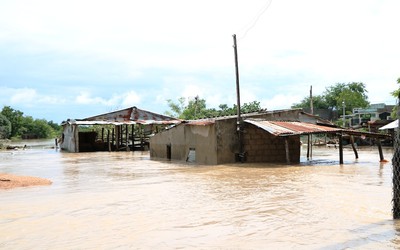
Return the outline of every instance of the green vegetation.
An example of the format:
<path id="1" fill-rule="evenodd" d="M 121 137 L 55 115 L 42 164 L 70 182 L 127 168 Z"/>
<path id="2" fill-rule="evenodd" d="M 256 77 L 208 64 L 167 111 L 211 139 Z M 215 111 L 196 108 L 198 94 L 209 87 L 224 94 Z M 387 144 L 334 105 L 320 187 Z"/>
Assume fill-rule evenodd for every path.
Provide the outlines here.
<path id="1" fill-rule="evenodd" d="M 14 109 L 9 106 L 4 106 L 0 113 L 0 139 L 22 138 L 27 139 L 48 138 L 57 137 L 61 132 L 61 126 L 57 124 L 52 121 L 47 121 L 44 119 L 35 119 L 30 116 L 24 116 L 23 112 Z"/>
<path id="2" fill-rule="evenodd" d="M 353 82 L 351 83 L 338 83 L 332 86 L 326 88 L 325 92 L 321 95 L 313 96 L 313 107 L 316 109 L 322 109 L 341 110 L 344 102 L 345 108 L 346 113 L 351 113 L 354 108 L 365 108 L 369 105 L 366 87 L 364 83 L 358 82 Z M 292 106 L 292 108 L 306 108 L 310 107 L 310 97 L 305 97 L 301 102 Z"/>
<path id="3" fill-rule="evenodd" d="M 205 99 L 200 99 L 198 96 L 193 99 L 189 99 L 186 106 L 186 98 L 180 97 L 177 102 L 172 101 L 171 99 L 167 100 L 170 111 L 165 112 L 166 115 L 182 119 L 189 120 L 214 117 L 234 115 L 237 113 L 237 106 L 229 107 L 227 104 L 220 104 L 219 109 L 211 108 L 207 108 Z M 256 112 L 261 110 L 260 103 L 261 102 L 255 101 L 248 103 L 244 103 L 241 107 L 241 113 L 247 113 Z"/>
<path id="4" fill-rule="evenodd" d="M 398 117 L 397 112 L 398 108 L 397 104 L 393 109 L 392 114 L 391 112 L 391 117 L 393 117 L 395 119 L 399 118 Z M 396 98 L 397 99 L 399 98 L 400 92 L 400 86 L 398 89 L 392 92 L 391 91 L 392 96 Z M 400 78 L 398 78 L 397 81 L 398 84 L 400 84 Z"/>

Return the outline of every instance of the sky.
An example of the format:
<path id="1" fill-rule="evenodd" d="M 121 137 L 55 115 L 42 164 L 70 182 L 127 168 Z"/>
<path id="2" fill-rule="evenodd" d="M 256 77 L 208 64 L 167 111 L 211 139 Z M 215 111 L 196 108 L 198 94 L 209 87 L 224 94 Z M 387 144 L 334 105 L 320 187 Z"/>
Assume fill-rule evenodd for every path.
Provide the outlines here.
<path id="1" fill-rule="evenodd" d="M 389 93 L 398 88 L 397 80 L 400 76 L 400 44 L 399 21 L 400 0 L 205 0 L 199 1 L 177 0 L 67 0 L 0 0 L 0 107 L 9 106 L 37 119 L 45 119 L 59 123 L 67 119 L 80 119 L 133 106 L 162 114 L 169 109 L 167 99 L 177 101 L 181 96 L 190 99 L 196 96 L 206 100 L 208 108 L 218 108 L 219 104 L 227 104 L 231 106 L 236 103 L 236 92 L 233 33 L 237 38 L 241 104 L 259 100 L 261 107 L 268 110 L 287 109 L 307 96 L 312 85 L 314 95 L 320 95 L 330 86 L 340 83 L 363 82 L 366 86 L 370 102 L 392 104 L 397 102 Z"/>

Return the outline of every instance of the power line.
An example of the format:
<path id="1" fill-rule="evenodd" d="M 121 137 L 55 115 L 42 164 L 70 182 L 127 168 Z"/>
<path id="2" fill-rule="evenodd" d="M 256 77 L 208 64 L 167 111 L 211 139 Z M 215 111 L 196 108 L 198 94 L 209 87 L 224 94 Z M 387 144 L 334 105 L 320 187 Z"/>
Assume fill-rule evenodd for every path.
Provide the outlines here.
<path id="1" fill-rule="evenodd" d="M 247 27 L 248 27 L 245 31 L 243 35 L 240 38 L 239 36 L 239 40 L 245 38 L 245 37 L 250 30 L 256 25 L 260 18 L 266 11 L 271 5 L 272 4 L 272 0 L 268 0 L 266 4 L 263 6 L 255 17 L 252 22 L 251 22 L 246 26 L 242 29 L 242 30 Z M 237 33 L 241 33 L 240 31 Z"/>

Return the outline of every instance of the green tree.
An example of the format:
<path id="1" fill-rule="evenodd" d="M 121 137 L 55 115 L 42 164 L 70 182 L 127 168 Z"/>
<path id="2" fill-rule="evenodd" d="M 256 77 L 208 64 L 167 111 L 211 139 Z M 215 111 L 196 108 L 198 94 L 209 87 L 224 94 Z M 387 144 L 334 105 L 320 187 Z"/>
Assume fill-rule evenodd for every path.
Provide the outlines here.
<path id="1" fill-rule="evenodd" d="M 234 115 L 237 113 L 237 106 L 229 107 L 227 104 L 220 104 L 219 109 L 211 108 L 207 108 L 206 101 L 205 99 L 202 99 L 197 96 L 193 99 L 189 99 L 188 104 L 184 105 L 186 99 L 183 97 L 179 98 L 177 103 L 169 99 L 167 101 L 171 111 L 164 112 L 165 114 L 182 119 L 189 120 L 214 117 Z M 247 103 L 244 103 L 241 108 L 241 113 L 247 113 L 256 112 L 261 110 L 260 103 L 261 102 L 255 101 Z"/>
<path id="2" fill-rule="evenodd" d="M 39 138 L 49 138 L 53 136 L 54 134 L 54 130 L 48 123 L 45 119 L 35 119 L 33 123 L 33 127 L 31 133 L 35 135 Z"/>
<path id="3" fill-rule="evenodd" d="M 261 110 L 260 102 L 256 101 L 253 101 L 249 103 L 244 103 L 241 108 L 241 113 L 248 113 L 257 112 Z M 235 113 L 237 113 L 236 111 Z"/>
<path id="4" fill-rule="evenodd" d="M 316 109 L 327 109 L 329 108 L 328 104 L 325 99 L 325 96 L 323 95 L 315 95 L 317 96 L 313 96 L 313 108 Z M 293 105 L 292 108 L 310 108 L 310 96 L 306 97 L 299 103 Z"/>
<path id="5" fill-rule="evenodd" d="M 400 90 L 400 86 L 398 89 L 392 92 L 391 91 L 392 96 L 396 97 L 394 98 L 399 98 Z M 400 84 L 400 78 L 398 78 L 397 81 L 398 84 Z"/>
<path id="6" fill-rule="evenodd" d="M 392 118 L 397 119 L 398 117 L 397 112 L 398 108 L 398 104 L 397 106 L 396 104 L 392 111 L 391 116 Z M 399 99 L 400 91 L 400 86 L 398 89 L 392 92 L 391 91 L 392 96 L 397 100 Z M 400 78 L 398 78 L 397 81 L 398 84 L 400 84 Z"/>
<path id="7" fill-rule="evenodd" d="M 4 106 L 0 114 L 2 116 L 6 118 L 10 123 L 10 131 L 7 138 L 15 137 L 19 137 L 23 135 L 27 135 L 38 138 L 46 138 L 55 137 L 59 135 L 61 131 L 61 126 L 57 124 L 52 121 L 47 121 L 44 119 L 34 119 L 30 116 L 24 116 L 23 112 L 14 109 L 9 106 Z M 3 128 L 2 124 L 6 124 L 0 116 L 0 131 L 7 131 L 7 129 Z"/>
<path id="8" fill-rule="evenodd" d="M 0 114 L 0 139 L 5 139 L 10 138 L 11 132 L 11 123 L 4 115 Z"/>
<path id="9" fill-rule="evenodd" d="M 11 123 L 11 132 L 10 137 L 14 137 L 20 135 L 21 135 L 20 131 L 22 124 L 23 116 L 23 112 L 14 109 L 9 106 L 4 106 L 1 112 L 1 114 L 5 116 Z"/>
<path id="10" fill-rule="evenodd" d="M 189 100 L 188 104 L 183 110 L 181 119 L 185 119 L 190 120 L 202 118 L 207 117 L 208 111 L 206 108 L 206 101 L 205 99 L 201 99 L 197 96 L 193 99 Z"/>
<path id="11" fill-rule="evenodd" d="M 176 103 L 170 99 L 167 100 L 168 105 L 171 111 L 166 111 L 165 113 L 166 115 L 181 119 L 183 111 L 185 108 L 185 104 L 186 98 L 182 97 L 181 96 L 178 100 L 178 102 Z"/>
<path id="12" fill-rule="evenodd" d="M 48 138 L 52 137 L 56 134 L 55 131 L 48 123 L 45 119 L 34 119 L 30 116 L 27 116 L 23 117 L 22 125 L 20 130 L 21 134 L 21 136 L 25 136 L 37 138 Z"/>
<path id="13" fill-rule="evenodd" d="M 344 101 L 346 111 L 351 111 L 355 108 L 364 108 L 369 105 L 366 87 L 364 83 L 358 82 L 353 82 L 348 84 L 342 83 L 338 83 L 332 86 L 328 87 L 324 93 L 325 100 L 329 108 L 333 110 L 341 110 Z"/>

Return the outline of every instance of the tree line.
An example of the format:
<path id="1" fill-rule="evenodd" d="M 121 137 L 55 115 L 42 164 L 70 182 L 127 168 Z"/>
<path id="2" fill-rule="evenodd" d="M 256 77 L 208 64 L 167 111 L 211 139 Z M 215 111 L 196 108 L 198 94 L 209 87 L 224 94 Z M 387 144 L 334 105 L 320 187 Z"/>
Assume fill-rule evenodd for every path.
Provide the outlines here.
<path id="1" fill-rule="evenodd" d="M 345 107 L 346 114 L 351 113 L 354 108 L 365 108 L 370 105 L 365 84 L 361 82 L 352 82 L 350 83 L 337 83 L 334 85 L 327 87 L 323 93 L 319 95 L 312 96 L 313 106 L 316 109 L 342 110 L 343 106 Z M 311 97 L 307 96 L 299 103 L 295 103 L 291 108 L 309 108 L 311 101 Z"/>
<path id="2" fill-rule="evenodd" d="M 12 108 L 9 106 L 4 106 L 0 113 L 0 139 L 22 138 L 27 139 L 49 138 L 56 137 L 61 133 L 61 126 L 57 124 L 52 121 L 48 121 L 44 119 L 35 119 L 30 116 L 25 116 L 23 112 Z"/>
<path id="3" fill-rule="evenodd" d="M 371 104 L 368 100 L 368 92 L 364 83 L 360 82 L 352 82 L 348 83 L 337 83 L 327 87 L 322 94 L 312 96 L 313 108 L 316 109 L 325 109 L 333 111 L 342 111 L 344 106 L 345 114 L 351 114 L 354 108 L 366 108 Z M 197 97 L 190 99 L 181 96 L 177 101 L 170 100 L 172 99 L 167 100 L 170 110 L 165 112 L 165 114 L 177 118 L 189 120 L 233 115 L 237 115 L 237 106 L 235 105 L 230 107 L 226 104 L 219 104 L 218 109 L 212 108 L 207 108 L 206 101 L 207 100 Z M 257 112 L 262 110 L 258 101 L 253 101 L 248 103 L 244 103 L 241 107 L 241 113 Z M 294 103 L 290 108 L 310 108 L 311 96 L 306 96 L 298 103 Z M 400 88 L 390 93 L 397 99 L 400 93 Z M 391 115 L 391 117 L 396 118 L 397 107 L 396 106 Z M 400 78 L 398 78 L 396 83 L 400 84 Z"/>
<path id="4" fill-rule="evenodd" d="M 192 99 L 181 97 L 176 101 L 169 99 L 167 100 L 170 111 L 165 112 L 166 115 L 181 119 L 188 120 L 226 116 L 235 115 L 237 114 L 237 104 L 230 107 L 226 104 L 220 104 L 218 109 L 214 108 L 207 108 L 206 101 L 205 99 L 202 99 L 197 96 Z M 258 112 L 262 110 L 260 106 L 260 102 L 256 101 L 253 101 L 248 103 L 244 103 L 241 107 L 241 113 L 245 113 Z"/>

